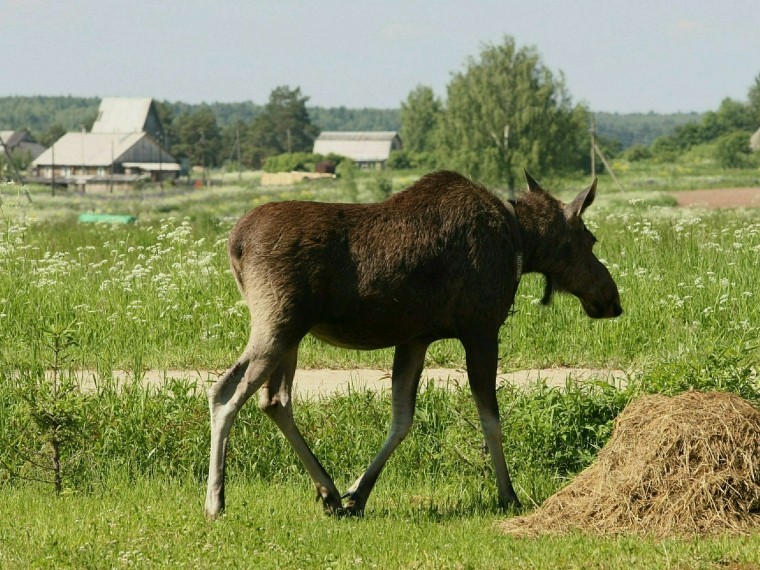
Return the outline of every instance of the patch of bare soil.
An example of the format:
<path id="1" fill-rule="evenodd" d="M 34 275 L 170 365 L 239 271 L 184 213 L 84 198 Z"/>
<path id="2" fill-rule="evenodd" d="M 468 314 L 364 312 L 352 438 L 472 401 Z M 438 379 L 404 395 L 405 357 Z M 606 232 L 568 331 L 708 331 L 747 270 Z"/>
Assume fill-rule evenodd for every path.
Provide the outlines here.
<path id="1" fill-rule="evenodd" d="M 296 372 L 293 391 L 294 396 L 303 399 L 326 397 L 351 391 L 370 390 L 380 392 L 391 389 L 390 370 L 367 369 L 332 370 L 328 369 L 301 369 Z M 524 370 L 501 374 L 497 378 L 498 385 L 509 384 L 520 386 L 528 386 L 544 380 L 548 386 L 562 387 L 569 379 L 577 381 L 592 380 L 605 380 L 616 385 L 624 384 L 626 377 L 625 371 L 618 370 L 581 368 L 551 368 Z M 224 371 L 172 370 L 148 370 L 138 379 L 144 386 L 158 386 L 177 380 L 188 383 L 199 390 L 218 379 Z M 467 386 L 466 372 L 462 370 L 439 368 L 426 368 L 423 373 L 421 384 L 423 390 L 429 382 L 433 382 L 438 386 L 453 388 Z M 101 381 L 94 371 L 79 371 L 80 386 L 84 390 L 93 391 Z M 113 371 L 113 378 L 120 386 L 137 381 L 131 374 L 123 371 Z"/>
<path id="2" fill-rule="evenodd" d="M 760 188 L 723 188 L 721 189 L 712 189 L 671 192 L 678 202 L 679 206 L 691 207 L 716 208 L 760 207 Z"/>

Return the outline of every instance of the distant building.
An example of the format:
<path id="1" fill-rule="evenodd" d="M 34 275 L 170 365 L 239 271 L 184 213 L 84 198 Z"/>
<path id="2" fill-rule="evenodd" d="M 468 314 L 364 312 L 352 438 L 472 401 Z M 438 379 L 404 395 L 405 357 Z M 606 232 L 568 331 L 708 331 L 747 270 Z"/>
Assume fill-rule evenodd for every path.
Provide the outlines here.
<path id="1" fill-rule="evenodd" d="M 32 159 L 36 158 L 45 151 L 45 147 L 32 139 L 28 132 L 24 131 L 0 131 L 0 138 L 4 144 L 6 151 L 12 155 L 17 152 L 28 153 Z M 0 155 L 5 152 L 0 144 Z"/>
<path id="2" fill-rule="evenodd" d="M 175 159 L 158 144 L 151 136 L 144 132 L 126 133 L 84 133 L 70 132 L 62 137 L 33 162 L 33 172 L 36 177 L 55 182 L 59 185 L 74 186 L 85 191 L 106 191 L 130 186 L 141 180 L 157 182 L 163 180 L 175 178 L 180 170 L 180 166 Z"/>
<path id="3" fill-rule="evenodd" d="M 152 98 L 104 98 L 101 103 L 97 118 L 90 132 L 70 132 L 62 137 L 51 147 L 34 160 L 32 164 L 34 175 L 38 181 L 60 185 L 73 186 L 83 191 L 106 191 L 129 187 L 140 181 L 157 182 L 176 178 L 180 170 L 180 164 L 160 144 L 162 129 Z"/>
<path id="4" fill-rule="evenodd" d="M 400 150 L 402 146 L 401 140 L 396 131 L 360 132 L 345 132 L 327 131 L 321 133 L 315 141 L 313 153 L 324 155 L 334 154 L 350 158 L 361 167 L 383 167 L 393 150 Z"/>

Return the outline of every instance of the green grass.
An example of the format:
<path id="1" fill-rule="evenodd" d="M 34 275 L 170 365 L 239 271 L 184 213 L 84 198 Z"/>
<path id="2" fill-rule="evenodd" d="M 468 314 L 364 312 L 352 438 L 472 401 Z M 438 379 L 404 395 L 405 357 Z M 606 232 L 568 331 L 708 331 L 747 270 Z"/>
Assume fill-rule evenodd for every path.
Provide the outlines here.
<path id="1" fill-rule="evenodd" d="M 431 386 L 420 395 L 412 433 L 389 461 L 361 521 L 325 518 L 313 500 L 313 488 L 286 441 L 252 403 L 244 407 L 233 429 L 228 458 L 228 514 L 213 525 L 201 517 L 208 456 L 207 402 L 179 381 L 152 392 L 138 386 L 119 393 L 107 381 L 113 369 L 126 369 L 138 377 L 145 368 L 223 369 L 236 359 L 247 338 L 248 315 L 228 270 L 224 243 L 233 222 L 244 211 L 265 201 L 286 199 L 369 200 L 372 194 L 372 176 L 359 174 L 352 188 L 341 182 L 264 191 L 250 178 L 233 187 L 108 199 L 86 196 L 53 197 L 33 188 L 31 204 L 14 186 L 0 186 L 0 505 L 0 567 L 194 567 L 211 564 L 238 567 L 318 567 L 757 568 L 760 536 L 657 540 L 630 537 L 602 539 L 579 536 L 514 539 L 498 533 L 495 482 L 468 391 L 449 392 Z M 621 177 L 639 189 L 622 195 L 603 176 L 602 191 L 586 219 L 601 241 L 597 250 L 620 286 L 625 315 L 613 321 L 588 320 L 575 298 L 559 297 L 551 307 L 540 307 L 541 279 L 528 275 L 519 289 L 514 312 L 500 332 L 501 369 L 561 365 L 625 367 L 633 372 L 626 391 L 595 383 L 558 390 L 538 385 L 525 392 L 499 390 L 506 452 L 518 494 L 525 505 L 539 504 L 591 461 L 610 435 L 613 420 L 631 398 L 643 392 L 674 393 L 693 388 L 730 390 L 758 403 L 758 381 L 760 305 L 757 301 L 760 218 L 757 210 L 713 211 L 678 210 L 664 191 L 690 185 L 704 187 L 712 175 L 732 184 L 751 183 L 753 173 L 716 173 L 705 166 L 683 174 L 634 164 Z M 341 490 L 361 473 L 383 441 L 391 417 L 387 395 L 354 393 L 329 400 L 295 403 L 296 422 Z M 314 367 L 390 366 L 391 351 L 361 352 L 333 348 L 307 336 L 300 349 L 300 365 Z M 138 214 L 135 226 L 79 225 L 73 220 L 82 210 Z M 439 341 L 429 348 L 427 365 L 463 367 L 465 361 L 458 341 Z M 94 368 L 107 380 L 96 394 L 82 394 L 66 381 L 67 368 Z M 49 479 L 50 436 L 61 440 L 63 495 L 55 496 L 51 485 L 27 479 Z M 579 179 L 558 184 L 565 200 L 583 184 Z M 53 367 L 61 374 L 55 390 L 42 374 Z M 395 179 L 394 190 L 412 181 Z"/>
<path id="2" fill-rule="evenodd" d="M 203 490 L 199 484 L 165 483 L 158 480 L 140 481 L 128 484 L 116 482 L 110 489 L 97 493 L 68 495 L 56 498 L 32 489 L 0 490 L 4 516 L 0 518 L 0 568 L 92 568 L 153 567 L 194 568 L 210 566 L 256 568 L 597 568 L 754 568 L 760 565 L 760 536 L 661 540 L 627 537 L 601 539 L 579 535 L 523 539 L 509 537 L 500 533 L 496 524 L 503 516 L 475 504 L 460 507 L 447 486 L 396 489 L 393 493 L 378 490 L 375 510 L 360 520 L 326 518 L 309 499 L 312 490 L 305 484 L 299 487 L 267 482 L 240 482 L 229 490 L 229 501 L 235 506 L 220 520 L 210 525 L 201 517 Z"/>
<path id="3" fill-rule="evenodd" d="M 249 316 L 230 275 L 224 245 L 234 218 L 216 215 L 217 202 L 206 204 L 206 214 L 187 217 L 141 217 L 135 226 L 80 225 L 69 220 L 40 222 L 12 216 L 18 206 L 6 201 L 4 223 L 0 230 L 0 292 L 0 351 L 0 361 L 19 367 L 44 357 L 47 349 L 39 342 L 45 329 L 72 323 L 76 332 L 72 357 L 77 366 L 101 370 L 158 368 L 225 369 L 236 359 L 246 342 Z M 648 364 L 722 347 L 752 344 L 757 338 L 760 306 L 757 302 L 758 256 L 760 249 L 760 219 L 757 210 L 697 211 L 672 208 L 656 194 L 622 200 L 620 194 L 608 194 L 590 209 L 586 220 L 601 241 L 596 252 L 606 262 L 619 285 L 625 313 L 619 320 L 592 321 L 585 316 L 575 298 L 559 296 L 552 307 L 539 306 L 543 279 L 528 274 L 516 295 L 515 312 L 501 330 L 502 369 L 556 365 L 607 366 L 637 369 Z M 303 342 L 298 362 L 305 367 L 390 367 L 391 351 L 361 352 L 329 347 L 308 336 Z M 460 343 L 443 340 L 430 347 L 428 365 L 460 367 L 465 363 Z M 253 202 L 288 196 L 259 193 Z"/>

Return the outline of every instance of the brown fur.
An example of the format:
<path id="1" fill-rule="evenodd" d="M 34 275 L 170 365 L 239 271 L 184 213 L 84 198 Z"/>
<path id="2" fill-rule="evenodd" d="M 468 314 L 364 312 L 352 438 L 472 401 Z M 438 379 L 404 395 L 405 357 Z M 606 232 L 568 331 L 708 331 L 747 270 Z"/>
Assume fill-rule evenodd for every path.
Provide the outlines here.
<path id="1" fill-rule="evenodd" d="M 593 200 L 595 183 L 567 206 L 550 196 L 528 176 L 530 190 L 513 205 L 503 203 L 486 189 L 456 173 L 443 171 L 426 175 L 411 187 L 382 203 L 366 205 L 287 202 L 266 204 L 244 215 L 233 230 L 227 245 L 233 273 L 251 311 L 251 338 L 241 358 L 209 392 L 212 421 L 212 448 L 206 512 L 212 519 L 224 506 L 223 483 L 224 452 L 232 421 L 246 399 L 261 386 L 260 406 L 281 428 L 306 466 L 329 513 L 345 510 L 334 484 L 311 452 L 292 421 L 290 392 L 299 341 L 308 333 L 336 345 L 362 349 L 396 346 L 393 375 L 394 420 L 387 442 L 371 465 L 346 494 L 348 512 L 360 513 L 386 459 L 408 432 L 426 347 L 440 338 L 459 338 L 465 347 L 469 379 L 496 471 L 501 503 L 518 503 L 504 462 L 495 392 L 498 333 L 512 305 L 522 270 L 546 274 L 548 298 L 554 288 L 575 294 L 591 317 L 613 317 L 622 312 L 614 280 L 592 252 L 594 240 L 579 216 Z"/>

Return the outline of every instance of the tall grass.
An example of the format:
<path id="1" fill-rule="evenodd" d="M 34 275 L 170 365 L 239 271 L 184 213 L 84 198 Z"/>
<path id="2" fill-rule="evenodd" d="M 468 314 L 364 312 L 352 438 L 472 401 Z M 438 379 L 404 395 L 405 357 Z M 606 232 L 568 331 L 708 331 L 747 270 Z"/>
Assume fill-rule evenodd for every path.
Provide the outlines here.
<path id="1" fill-rule="evenodd" d="M 23 366 L 38 360 L 46 350 L 39 342 L 43 328 L 72 322 L 77 332 L 77 365 L 94 369 L 194 368 L 223 369 L 233 363 L 246 341 L 249 316 L 229 273 L 224 244 L 233 220 L 208 215 L 196 218 L 167 217 L 130 226 L 84 225 L 73 222 L 38 222 L 8 214 L 13 206 L 5 203 L 0 229 L 0 358 L 5 366 Z M 621 319 L 598 321 L 587 319 L 574 297 L 559 297 L 549 309 L 540 305 L 542 279 L 528 274 L 518 292 L 514 312 L 501 330 L 502 368 L 565 365 L 610 366 L 631 368 L 728 347 L 751 346 L 757 340 L 760 317 L 757 287 L 760 227 L 757 211 L 702 211 L 680 210 L 637 199 L 626 202 L 602 199 L 587 213 L 588 222 L 601 242 L 596 252 L 609 267 L 620 288 L 625 313 Z M 302 344 L 299 365 L 309 367 L 391 366 L 390 351 L 360 352 L 329 347 L 308 336 Z M 430 347 L 427 364 L 460 367 L 465 363 L 459 342 L 442 340 Z"/>

